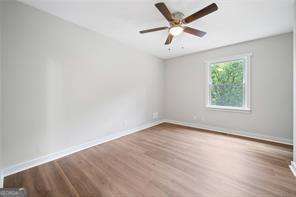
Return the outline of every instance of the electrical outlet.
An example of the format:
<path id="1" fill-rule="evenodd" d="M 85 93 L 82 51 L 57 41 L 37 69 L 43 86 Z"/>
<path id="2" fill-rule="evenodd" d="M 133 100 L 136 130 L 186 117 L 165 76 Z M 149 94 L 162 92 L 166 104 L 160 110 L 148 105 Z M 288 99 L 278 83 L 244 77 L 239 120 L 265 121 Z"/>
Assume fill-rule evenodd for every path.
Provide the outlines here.
<path id="1" fill-rule="evenodd" d="M 158 119 L 158 112 L 153 112 L 152 115 L 152 119 L 154 120 Z"/>
<path id="2" fill-rule="evenodd" d="M 197 116 L 195 114 L 193 117 L 193 120 L 197 120 Z"/>

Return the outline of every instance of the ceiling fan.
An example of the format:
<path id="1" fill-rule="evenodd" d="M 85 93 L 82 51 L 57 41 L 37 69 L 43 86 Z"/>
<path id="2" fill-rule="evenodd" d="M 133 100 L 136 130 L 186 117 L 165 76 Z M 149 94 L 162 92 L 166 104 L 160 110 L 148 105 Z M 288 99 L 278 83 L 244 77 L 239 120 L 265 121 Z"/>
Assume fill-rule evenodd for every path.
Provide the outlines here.
<path id="1" fill-rule="evenodd" d="M 169 27 L 165 26 L 166 27 L 161 27 L 144 30 L 140 31 L 141 34 L 146 33 L 164 30 L 168 29 L 169 30 L 169 34 L 165 42 L 165 46 L 171 43 L 174 36 L 176 36 L 184 32 L 191 34 L 195 36 L 202 37 L 206 34 L 206 32 L 193 28 L 184 25 L 188 24 L 215 11 L 219 9 L 218 8 L 216 4 L 214 3 L 200 10 L 185 18 L 184 14 L 180 12 L 177 12 L 171 13 L 167 7 L 163 2 L 159 2 L 161 3 L 156 3 L 155 6 L 161 13 L 166 19 L 169 23 Z"/>

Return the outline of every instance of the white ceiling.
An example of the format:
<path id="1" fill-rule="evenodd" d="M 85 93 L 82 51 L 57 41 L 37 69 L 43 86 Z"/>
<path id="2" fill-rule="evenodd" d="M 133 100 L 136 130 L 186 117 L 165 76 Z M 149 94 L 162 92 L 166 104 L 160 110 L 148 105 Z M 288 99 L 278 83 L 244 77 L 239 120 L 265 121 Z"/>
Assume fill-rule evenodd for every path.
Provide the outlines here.
<path id="1" fill-rule="evenodd" d="M 219 10 L 194 22 L 189 25 L 187 25 L 207 32 L 207 35 L 202 38 L 195 37 L 189 34 L 184 33 L 174 39 L 172 45 L 166 47 L 164 44 L 167 34 L 167 30 L 163 31 L 146 34 L 139 34 L 138 31 L 144 29 L 168 25 L 165 19 L 154 6 L 154 3 L 162 1 L 140 0 L 20 0 L 32 6 L 57 16 L 66 20 L 95 31 L 161 58 L 166 59 L 191 53 L 223 46 L 268 36 L 292 31 L 293 27 L 293 0 L 190 0 L 163 0 L 171 11 L 181 11 L 187 16 L 195 12 L 212 3 L 217 3 Z"/>

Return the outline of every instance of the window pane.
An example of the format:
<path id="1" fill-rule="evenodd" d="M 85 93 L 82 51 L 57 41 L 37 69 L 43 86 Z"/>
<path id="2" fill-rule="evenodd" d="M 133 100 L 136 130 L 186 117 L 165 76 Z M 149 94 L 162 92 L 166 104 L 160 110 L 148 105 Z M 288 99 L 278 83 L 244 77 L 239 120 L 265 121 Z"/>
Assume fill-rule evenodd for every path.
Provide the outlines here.
<path id="1" fill-rule="evenodd" d="M 244 103 L 244 88 L 245 90 L 244 83 L 244 65 L 245 63 L 243 59 L 238 60 L 212 64 L 210 68 L 210 75 L 211 79 L 210 90 L 210 104 L 213 105 L 224 106 L 239 107 L 243 107 Z"/>

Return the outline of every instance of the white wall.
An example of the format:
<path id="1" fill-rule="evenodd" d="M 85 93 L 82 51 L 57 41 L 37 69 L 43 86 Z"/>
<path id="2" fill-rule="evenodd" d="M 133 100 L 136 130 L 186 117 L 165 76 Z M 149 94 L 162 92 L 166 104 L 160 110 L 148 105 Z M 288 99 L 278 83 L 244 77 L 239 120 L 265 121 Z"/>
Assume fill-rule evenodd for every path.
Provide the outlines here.
<path id="1" fill-rule="evenodd" d="M 294 92 L 293 99 L 293 140 L 294 138 L 293 142 L 294 146 L 293 151 L 293 161 L 296 162 L 296 2 L 294 2 L 294 22 L 293 39 L 293 52 L 294 50 L 293 57 L 294 62 L 293 79 L 294 83 L 293 88 L 293 94 Z"/>
<path id="2" fill-rule="evenodd" d="M 0 170 L 2 167 L 2 150 L 3 152 L 2 143 L 2 95 L 1 97 L 2 93 L 2 73 L 1 75 L 2 67 L 2 36 L 2 7 L 2 3 L 0 0 Z M 1 174 L 0 172 L 0 188 L 1 186 Z"/>
<path id="3" fill-rule="evenodd" d="M 163 61 L 135 50 L 96 33 L 77 26 L 23 4 L 11 1 L 4 3 L 3 39 L 3 119 L 4 167 L 13 164 L 28 160 L 72 146 L 76 145 L 117 132 L 151 122 L 153 112 L 158 112 L 160 118 L 162 114 L 163 70 Z"/>
<path id="4" fill-rule="evenodd" d="M 165 62 L 165 117 L 168 119 L 219 128 L 223 128 L 227 130 L 242 131 L 256 136 L 271 137 L 269 138 L 292 143 L 292 67 L 292 50 L 292 33 L 291 33 L 243 43 L 171 59 Z M 225 57 L 242 54 L 253 53 L 251 61 L 251 113 L 242 113 L 211 110 L 205 107 L 206 68 L 205 61 Z M 197 116 L 197 120 L 193 120 L 193 116 Z"/>

